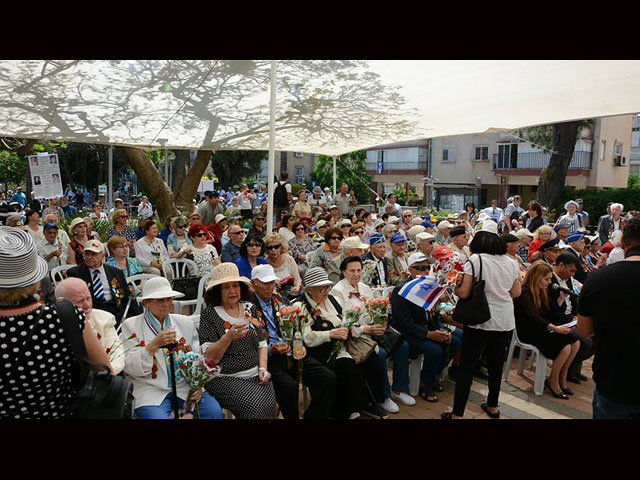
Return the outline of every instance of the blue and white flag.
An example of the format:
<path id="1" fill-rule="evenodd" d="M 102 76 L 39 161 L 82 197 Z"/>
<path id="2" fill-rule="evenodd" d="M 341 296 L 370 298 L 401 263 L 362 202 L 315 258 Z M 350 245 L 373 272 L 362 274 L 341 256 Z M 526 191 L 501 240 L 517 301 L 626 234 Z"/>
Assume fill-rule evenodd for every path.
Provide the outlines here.
<path id="1" fill-rule="evenodd" d="M 400 289 L 398 293 L 402 297 L 426 310 L 430 310 L 433 306 L 437 304 L 438 300 L 447 289 L 447 286 L 438 286 L 436 276 L 421 276 L 408 282 Z"/>

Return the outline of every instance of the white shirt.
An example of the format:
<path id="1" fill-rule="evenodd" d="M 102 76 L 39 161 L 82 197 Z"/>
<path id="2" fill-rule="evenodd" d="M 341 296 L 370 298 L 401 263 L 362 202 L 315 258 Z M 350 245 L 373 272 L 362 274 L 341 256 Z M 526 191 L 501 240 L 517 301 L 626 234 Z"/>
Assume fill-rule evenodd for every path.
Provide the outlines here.
<path id="1" fill-rule="evenodd" d="M 104 266 L 102 266 L 96 269 L 89 268 L 92 284 L 93 280 L 94 271 L 97 270 L 99 274 L 102 284 L 104 297 L 106 302 L 112 301 L 113 297 L 111 291 L 110 285 L 107 278 Z"/>
<path id="2" fill-rule="evenodd" d="M 168 252 L 162 240 L 158 238 L 155 238 L 151 246 L 143 236 L 134 244 L 136 258 L 142 267 L 149 267 L 151 262 L 156 261 L 156 259 L 152 252 L 160 252 L 160 260 L 163 261 L 167 260 L 169 256 Z"/>
<path id="3" fill-rule="evenodd" d="M 502 220 L 503 216 L 503 210 L 500 208 L 496 207 L 495 209 L 491 207 L 487 207 L 489 208 L 485 208 L 482 212 L 486 213 L 494 222 L 498 223 Z"/>
<path id="4" fill-rule="evenodd" d="M 553 274 L 557 281 L 560 286 L 566 289 L 571 290 L 572 290 L 568 285 L 566 281 L 562 279 L 554 272 L 553 273 Z M 563 303 L 565 303 L 565 314 L 570 315 L 572 314 L 572 306 L 571 302 L 566 299 L 565 299 Z"/>
<path id="5" fill-rule="evenodd" d="M 485 292 L 492 317 L 486 322 L 478 325 L 468 326 L 468 328 L 476 328 L 484 330 L 501 331 L 509 331 L 515 329 L 515 322 L 513 301 L 509 293 L 515 280 L 519 278 L 519 270 L 518 263 L 506 255 L 498 255 L 482 254 L 482 278 L 485 282 Z M 475 281 L 479 280 L 480 266 L 479 255 L 473 254 L 464 266 L 464 273 L 471 275 L 472 271 L 469 261 L 473 263 L 476 276 Z"/>
<path id="6" fill-rule="evenodd" d="M 55 244 L 50 244 L 46 239 L 42 240 L 37 243 L 38 250 L 38 254 L 43 258 L 59 248 L 63 249 L 62 250 L 62 254 L 58 257 L 54 256 L 48 260 L 49 271 L 59 266 L 67 264 L 67 250 L 58 237 Z"/>
<path id="7" fill-rule="evenodd" d="M 356 290 L 348 281 L 345 277 L 332 287 L 330 292 L 339 302 L 343 310 L 343 315 L 347 310 L 351 310 L 357 307 L 361 309 L 361 313 L 358 326 L 351 327 L 352 333 L 355 338 L 363 334 L 364 326 L 372 324 L 372 320 L 366 312 L 365 307 L 364 300 L 370 300 L 374 298 L 373 290 L 368 286 L 360 281 L 358 284 L 358 292 L 361 296 L 359 297 L 349 295 Z"/>
<path id="8" fill-rule="evenodd" d="M 144 218 L 149 218 L 153 216 L 153 208 L 151 203 L 147 201 L 146 205 L 145 203 L 141 203 L 138 207 L 138 216 Z"/>

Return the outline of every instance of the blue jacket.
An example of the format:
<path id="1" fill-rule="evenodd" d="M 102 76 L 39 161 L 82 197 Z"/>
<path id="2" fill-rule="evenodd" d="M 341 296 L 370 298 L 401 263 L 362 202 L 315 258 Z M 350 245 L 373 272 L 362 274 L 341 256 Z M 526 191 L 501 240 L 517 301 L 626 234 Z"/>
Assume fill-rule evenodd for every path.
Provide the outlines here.
<path id="1" fill-rule="evenodd" d="M 247 257 L 240 257 L 236 259 L 234 263 L 236 264 L 239 270 L 239 274 L 251 280 L 251 274 L 252 268 Z M 257 257 L 257 264 L 260 265 L 267 264 L 266 258 L 262 257 Z"/>

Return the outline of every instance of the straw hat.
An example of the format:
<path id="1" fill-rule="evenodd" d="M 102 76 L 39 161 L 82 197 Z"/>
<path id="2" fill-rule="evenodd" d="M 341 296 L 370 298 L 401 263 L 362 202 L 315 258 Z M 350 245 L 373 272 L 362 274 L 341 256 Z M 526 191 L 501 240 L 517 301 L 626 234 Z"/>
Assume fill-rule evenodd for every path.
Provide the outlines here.
<path id="1" fill-rule="evenodd" d="M 14 227 L 0 226 L 0 288 L 6 289 L 11 288 L 20 288 L 32 285 L 42 280 L 48 274 L 48 264 L 44 259 L 38 255 L 36 245 L 31 235 L 25 231 Z"/>
<path id="2" fill-rule="evenodd" d="M 70 232 L 73 236 L 73 231 L 76 226 L 80 224 L 84 223 L 84 219 L 80 217 L 77 217 L 73 219 L 69 227 L 69 234 Z"/>
<path id="3" fill-rule="evenodd" d="M 319 267 L 311 267 L 305 272 L 304 277 L 304 284 L 305 288 L 317 287 L 324 286 L 333 285 L 333 282 L 330 281 L 326 272 L 323 268 Z"/>
<path id="4" fill-rule="evenodd" d="M 420 233 L 426 232 L 425 231 L 425 227 L 418 225 L 410 228 L 407 232 L 407 233 L 410 238 L 414 238 Z"/>
<path id="5" fill-rule="evenodd" d="M 341 245 L 343 249 L 366 249 L 370 246 L 362 242 L 358 236 L 354 236 L 352 237 L 348 237 L 342 240 Z"/>
<path id="6" fill-rule="evenodd" d="M 146 281 L 142 288 L 142 296 L 138 298 L 141 300 L 162 299 L 169 298 L 177 298 L 184 297 L 183 293 L 173 290 L 168 280 L 164 277 L 157 276 Z"/>
<path id="7" fill-rule="evenodd" d="M 214 268 L 211 275 L 211 279 L 207 286 L 207 290 L 219 284 L 231 282 L 242 282 L 249 286 L 251 286 L 249 279 L 239 275 L 238 267 L 233 263 L 226 262 L 220 264 Z"/>

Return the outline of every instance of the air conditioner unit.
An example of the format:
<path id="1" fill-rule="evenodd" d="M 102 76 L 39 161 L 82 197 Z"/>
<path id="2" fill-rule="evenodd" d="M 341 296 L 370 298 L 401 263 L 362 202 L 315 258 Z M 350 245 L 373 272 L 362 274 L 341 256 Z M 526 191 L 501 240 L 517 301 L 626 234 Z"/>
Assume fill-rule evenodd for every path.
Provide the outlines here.
<path id="1" fill-rule="evenodd" d="M 302 152 L 296 152 L 295 151 L 294 156 L 298 158 L 302 158 L 304 155 L 304 153 Z"/>
<path id="2" fill-rule="evenodd" d="M 623 166 L 627 165 L 627 158 L 619 154 L 614 154 L 614 165 L 619 166 Z"/>

